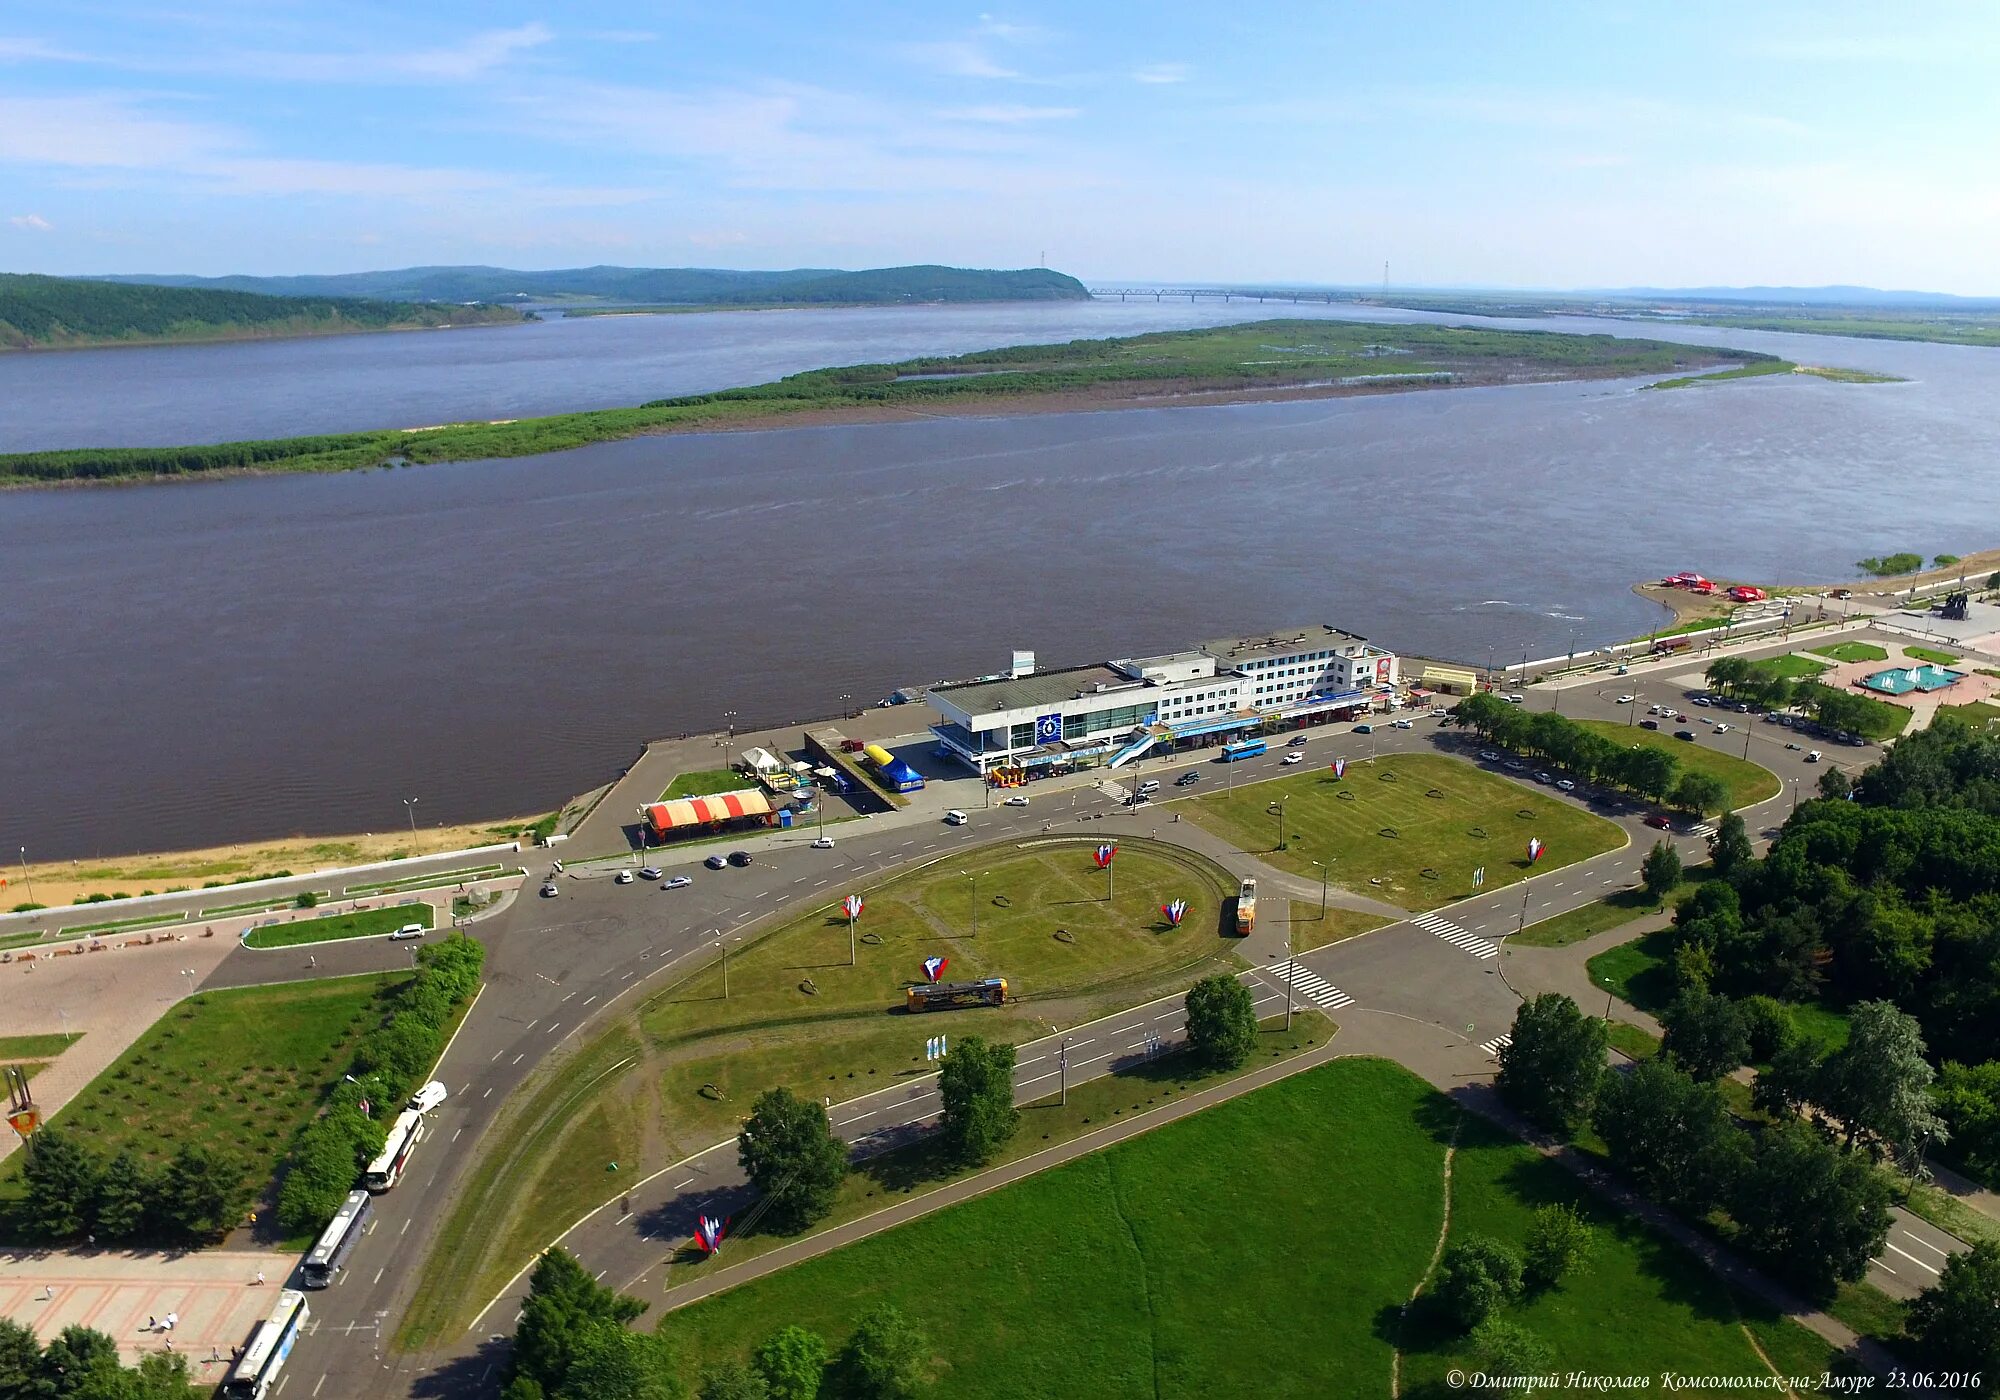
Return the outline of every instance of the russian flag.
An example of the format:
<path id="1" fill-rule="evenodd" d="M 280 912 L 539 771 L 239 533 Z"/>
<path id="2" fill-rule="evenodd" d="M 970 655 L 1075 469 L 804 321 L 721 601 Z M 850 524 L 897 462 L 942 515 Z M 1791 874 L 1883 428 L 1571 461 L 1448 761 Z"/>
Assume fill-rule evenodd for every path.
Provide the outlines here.
<path id="1" fill-rule="evenodd" d="M 846 916 L 851 920 L 857 918 L 864 909 L 864 901 L 857 895 L 848 895 L 842 902 L 841 906 Z"/>
<path id="2" fill-rule="evenodd" d="M 931 983 L 936 983 L 948 965 L 948 958 L 937 956 L 931 956 L 924 959 L 922 965 L 928 979 Z"/>
<path id="3" fill-rule="evenodd" d="M 711 1255 L 718 1251 L 724 1232 L 723 1223 L 717 1219 L 703 1215 L 698 1218 L 696 1237 L 696 1243 L 704 1254 Z"/>
<path id="4" fill-rule="evenodd" d="M 1099 846 L 1096 850 L 1094 858 L 1098 868 L 1105 868 L 1111 865 L 1117 851 L 1116 845 L 1108 843 Z"/>
<path id="5" fill-rule="evenodd" d="M 1538 861 L 1545 848 L 1539 837 L 1531 837 L 1527 847 L 1527 852 L 1530 863 L 1532 864 Z"/>
<path id="6" fill-rule="evenodd" d="M 1182 922 L 1188 906 L 1184 899 L 1176 899 L 1162 907 L 1162 912 L 1171 924 L 1176 927 Z"/>
<path id="7" fill-rule="evenodd" d="M 1332 770 L 1336 779 L 1344 779 L 1344 774 L 1347 763 L 1346 758 L 1336 758 L 1332 765 Z"/>

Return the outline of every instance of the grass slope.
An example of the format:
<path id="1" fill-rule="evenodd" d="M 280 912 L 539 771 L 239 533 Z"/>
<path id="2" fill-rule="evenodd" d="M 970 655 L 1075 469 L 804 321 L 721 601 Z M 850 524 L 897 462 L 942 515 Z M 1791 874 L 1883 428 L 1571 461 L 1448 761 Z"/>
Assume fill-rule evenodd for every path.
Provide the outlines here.
<path id="1" fill-rule="evenodd" d="M 416 903 L 363 910 L 253 929 L 244 939 L 245 946 L 256 949 L 266 949 L 332 941 L 358 937 L 383 936 L 407 924 L 416 923 L 428 929 L 434 926 L 434 909 L 428 904 Z"/>

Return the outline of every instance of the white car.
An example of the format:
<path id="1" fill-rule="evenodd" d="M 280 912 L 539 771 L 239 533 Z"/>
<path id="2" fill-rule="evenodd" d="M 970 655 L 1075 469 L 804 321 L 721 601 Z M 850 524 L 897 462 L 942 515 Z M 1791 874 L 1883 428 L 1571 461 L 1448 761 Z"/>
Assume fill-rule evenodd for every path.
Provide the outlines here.
<path id="1" fill-rule="evenodd" d="M 632 883 L 635 877 L 633 871 L 629 869 L 622 869 L 616 872 L 614 879 L 616 884 L 623 885 Z"/>
<path id="2" fill-rule="evenodd" d="M 1281 761 L 1282 764 L 1288 766 L 1303 762 L 1305 756 L 1301 753 L 1297 752 L 1292 752 L 1286 754 Z"/>
<path id="3" fill-rule="evenodd" d="M 1414 728 L 1414 722 L 1406 718 L 1399 718 L 1391 722 L 1393 728 L 1406 730 Z"/>
<path id="4" fill-rule="evenodd" d="M 434 1080 L 423 1085 L 412 1095 L 407 1104 L 408 1110 L 420 1113 L 427 1113 L 441 1104 L 447 1097 L 447 1089 L 444 1083 Z"/>
<path id="5" fill-rule="evenodd" d="M 1003 799 L 1003 805 L 1013 807 L 1025 807 L 1030 805 L 1030 800 L 1026 795 L 1014 794 Z"/>
<path id="6" fill-rule="evenodd" d="M 1634 703 L 1636 696 L 1629 694 L 1624 694 L 1617 697 L 1616 703 L 1622 705 Z"/>
<path id="7" fill-rule="evenodd" d="M 670 890 L 690 887 L 693 883 L 691 877 L 684 875 L 676 875 L 663 882 L 661 888 Z"/>
<path id="8" fill-rule="evenodd" d="M 1726 722 L 1716 722 L 1714 726 L 1713 732 L 1717 734 L 1728 733 L 1731 729 L 1731 725 Z"/>
<path id="9" fill-rule="evenodd" d="M 663 874 L 660 869 L 650 866 L 640 868 L 638 872 L 638 879 L 649 882 L 659 880 Z"/>
<path id="10" fill-rule="evenodd" d="M 1574 781 L 1566 778 L 1557 780 L 1555 786 L 1560 790 L 1566 792 L 1570 792 L 1575 790 L 1576 785 Z"/>
<path id="11" fill-rule="evenodd" d="M 540 888 L 540 896 L 544 898 L 552 898 L 557 896 L 559 892 L 558 886 L 552 881 L 547 881 Z"/>
<path id="12" fill-rule="evenodd" d="M 835 845 L 834 838 L 822 836 L 813 840 L 810 846 L 814 849 L 833 849 Z"/>
<path id="13" fill-rule="evenodd" d="M 1820 762 L 1823 756 L 1821 751 L 1815 749 L 1807 751 L 1804 757 L 1806 762 L 1813 763 Z"/>
<path id="14" fill-rule="evenodd" d="M 427 931 L 424 925 L 417 923 L 409 923 L 398 928 L 387 936 L 389 941 L 399 941 L 423 938 Z"/>

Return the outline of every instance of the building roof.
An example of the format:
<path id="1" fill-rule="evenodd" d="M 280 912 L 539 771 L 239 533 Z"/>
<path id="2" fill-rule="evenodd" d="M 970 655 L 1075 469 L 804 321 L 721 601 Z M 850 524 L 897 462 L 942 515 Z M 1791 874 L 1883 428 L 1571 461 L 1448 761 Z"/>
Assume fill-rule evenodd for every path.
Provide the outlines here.
<path id="1" fill-rule="evenodd" d="M 1247 636 L 1220 639 L 1204 643 L 1202 649 L 1227 666 L 1239 667 L 1256 660 L 1293 655 L 1309 650 L 1328 649 L 1365 642 L 1364 638 L 1328 626 L 1316 625 L 1309 627 L 1288 628 Z"/>
<path id="2" fill-rule="evenodd" d="M 708 824 L 746 816 L 768 815 L 772 810 L 768 798 L 759 790 L 748 789 L 717 794 L 653 803 L 642 809 L 645 819 L 655 832 L 661 832 Z"/>
<path id="3" fill-rule="evenodd" d="M 1093 664 L 1027 675 L 934 688 L 929 692 L 970 715 L 1059 704 L 1095 691 L 1097 687 L 1141 689 L 1144 684 L 1107 665 Z"/>

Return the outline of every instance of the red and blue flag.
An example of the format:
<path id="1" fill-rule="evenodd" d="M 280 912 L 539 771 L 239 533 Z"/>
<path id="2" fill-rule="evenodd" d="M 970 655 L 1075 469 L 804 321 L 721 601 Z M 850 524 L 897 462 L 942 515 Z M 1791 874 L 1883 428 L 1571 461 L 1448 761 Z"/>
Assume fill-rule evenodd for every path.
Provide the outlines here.
<path id="1" fill-rule="evenodd" d="M 1094 854 L 1095 863 L 1100 868 L 1106 868 L 1110 866 L 1117 852 L 1117 845 L 1110 843 L 1099 845 Z"/>
<path id="2" fill-rule="evenodd" d="M 851 920 L 857 918 L 865 908 L 863 899 L 857 895 L 848 895 L 842 902 L 841 907 L 846 916 Z"/>
<path id="3" fill-rule="evenodd" d="M 718 1251 L 725 1231 L 724 1222 L 702 1214 L 698 1219 L 696 1238 L 697 1245 L 705 1255 L 712 1255 Z"/>
<path id="4" fill-rule="evenodd" d="M 1188 907 L 1187 902 L 1183 899 L 1176 899 L 1162 906 L 1162 912 L 1172 926 L 1178 927 L 1184 917 Z"/>
<path id="5" fill-rule="evenodd" d="M 1527 847 L 1528 858 L 1531 864 L 1539 860 L 1545 848 L 1539 837 L 1531 837 Z"/>
<path id="6" fill-rule="evenodd" d="M 1336 779 L 1343 779 L 1347 762 L 1345 757 L 1335 759 L 1331 767 Z"/>
<path id="7" fill-rule="evenodd" d="M 924 959 L 922 965 L 928 979 L 932 983 L 938 982 L 943 972 L 948 965 L 949 959 L 941 956 L 931 956 Z"/>

